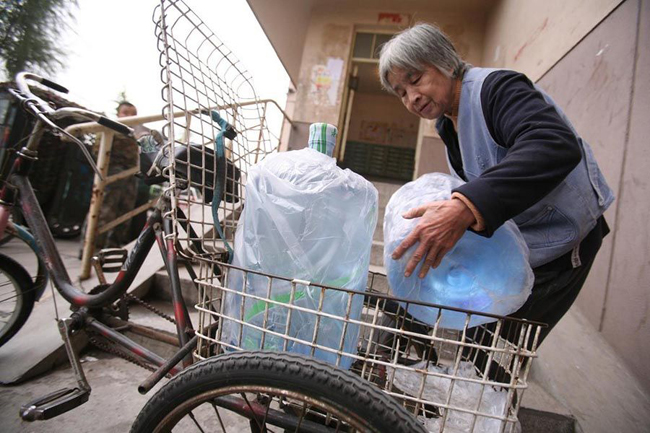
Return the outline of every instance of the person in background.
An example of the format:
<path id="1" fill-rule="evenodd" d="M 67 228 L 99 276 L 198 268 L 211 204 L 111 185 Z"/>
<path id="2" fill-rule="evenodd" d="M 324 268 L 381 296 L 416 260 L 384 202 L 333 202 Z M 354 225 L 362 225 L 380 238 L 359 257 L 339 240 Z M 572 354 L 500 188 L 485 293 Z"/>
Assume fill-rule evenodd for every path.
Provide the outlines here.
<path id="1" fill-rule="evenodd" d="M 436 119 L 436 128 L 446 147 L 450 172 L 467 182 L 452 192 L 451 199 L 433 202 L 406 212 L 404 218 L 419 218 L 418 225 L 393 252 L 392 259 L 400 259 L 411 246 L 418 245 L 404 272 L 409 276 L 421 262 L 419 277 L 423 278 L 430 268 L 435 268 L 468 229 L 489 238 L 506 220 L 513 219 L 518 226 L 530 250 L 530 262 L 535 278 L 531 296 L 513 316 L 546 323 L 550 326 L 541 330 L 540 344 L 574 302 L 586 279 L 603 239 L 610 232 L 603 214 L 615 199 L 601 172 L 589 146 L 578 134 L 568 119 L 551 98 L 522 74 L 514 71 L 473 67 L 461 59 L 448 37 L 435 26 L 423 23 L 401 32 L 382 47 L 379 63 L 379 74 L 383 87 L 400 99 L 408 111 L 424 119 Z"/>

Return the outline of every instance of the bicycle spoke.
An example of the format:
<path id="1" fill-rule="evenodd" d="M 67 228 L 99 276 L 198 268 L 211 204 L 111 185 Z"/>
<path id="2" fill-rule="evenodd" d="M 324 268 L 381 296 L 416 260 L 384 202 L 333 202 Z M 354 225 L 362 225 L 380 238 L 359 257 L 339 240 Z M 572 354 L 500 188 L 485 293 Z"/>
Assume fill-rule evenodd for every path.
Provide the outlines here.
<path id="1" fill-rule="evenodd" d="M 193 413 L 193 412 L 190 411 L 188 415 L 192 420 L 201 433 L 205 433 L 205 432 L 198 422 L 196 418 Z"/>
<path id="2" fill-rule="evenodd" d="M 15 295 L 0 299 L 0 304 L 6 302 L 10 301 L 19 297 L 21 295 L 19 294 L 15 294 Z M 4 294 L 0 296 L 5 296 L 5 294 Z"/>
<path id="3" fill-rule="evenodd" d="M 262 432 L 266 431 L 265 430 L 264 426 L 259 423 L 259 421 L 255 415 L 255 412 L 251 404 L 245 394 L 246 393 L 241 393 L 241 395 L 248 406 L 251 412 L 252 416 L 251 420 L 256 422 L 256 423 L 261 431 Z"/>
<path id="4" fill-rule="evenodd" d="M 215 405 L 214 401 L 209 402 L 211 403 L 214 409 L 218 419 L 223 432 L 226 433 L 226 431 L 225 426 L 218 409 L 216 403 Z"/>
<path id="5" fill-rule="evenodd" d="M 298 419 L 298 424 L 296 428 L 296 432 L 299 432 L 301 426 L 307 410 L 307 403 L 305 402 L 303 402 L 303 404 L 299 420 Z"/>
<path id="6" fill-rule="evenodd" d="M 273 400 L 272 396 L 267 396 L 269 395 L 265 396 L 267 399 L 266 411 L 265 412 L 263 422 L 266 427 L 266 425 L 271 403 Z M 258 398 L 259 400 L 259 395 Z"/>

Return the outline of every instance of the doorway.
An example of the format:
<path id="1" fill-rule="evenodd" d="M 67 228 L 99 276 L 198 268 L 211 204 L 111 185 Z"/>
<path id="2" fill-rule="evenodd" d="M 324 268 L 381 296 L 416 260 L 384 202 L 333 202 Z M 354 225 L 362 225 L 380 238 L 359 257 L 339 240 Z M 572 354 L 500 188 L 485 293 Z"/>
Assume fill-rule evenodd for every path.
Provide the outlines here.
<path id="1" fill-rule="evenodd" d="M 346 99 L 343 108 L 342 130 L 340 134 L 341 140 L 337 157 L 340 165 L 373 180 L 400 182 L 413 180 L 414 164 L 418 137 L 419 119 L 408 112 L 397 98 L 382 89 L 377 71 L 380 46 L 391 38 L 392 34 L 385 33 L 360 32 L 356 33 L 353 47 Z"/>

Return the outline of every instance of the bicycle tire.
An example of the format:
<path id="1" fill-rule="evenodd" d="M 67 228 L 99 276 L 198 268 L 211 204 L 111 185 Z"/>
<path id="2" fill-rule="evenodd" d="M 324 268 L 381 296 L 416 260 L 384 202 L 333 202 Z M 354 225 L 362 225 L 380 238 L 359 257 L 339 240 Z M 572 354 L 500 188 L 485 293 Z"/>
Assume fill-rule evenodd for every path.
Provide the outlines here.
<path id="1" fill-rule="evenodd" d="M 231 397 L 223 397 L 228 393 L 243 395 L 256 392 L 268 397 L 273 392 L 284 393 L 289 403 L 294 398 L 301 397 L 320 411 L 315 414 L 322 417 L 324 411 L 339 421 L 338 428 L 343 422 L 356 428 L 336 431 L 356 431 L 386 433 L 403 433 L 426 432 L 422 424 L 395 400 L 359 377 L 320 361 L 295 354 L 263 351 L 230 353 L 205 360 L 186 369 L 160 389 L 146 404 L 132 426 L 131 433 L 167 432 L 180 425 L 185 416 L 198 418 L 201 414 L 197 409 L 204 403 L 210 403 L 215 412 L 223 431 L 242 431 L 242 422 L 232 430 L 226 430 L 222 415 L 218 412 Z M 329 431 L 327 427 L 305 417 L 293 422 L 298 426 L 289 426 L 258 419 L 244 417 L 244 425 L 248 421 L 252 432 L 265 431 L 268 424 L 290 431 Z M 270 409 L 270 400 L 266 409 L 258 410 L 258 414 L 264 413 L 273 415 L 278 409 Z M 247 402 L 250 412 L 255 411 L 245 396 L 239 403 Z M 203 431 L 214 431 L 209 429 L 199 429 Z M 330 421 L 331 431 L 335 431 Z M 259 424 L 264 421 L 264 428 Z"/>
<path id="2" fill-rule="evenodd" d="M 12 259 L 4 255 L 0 254 L 0 347 L 12 338 L 21 328 L 27 320 L 34 306 L 36 293 L 33 289 L 33 282 L 29 274 L 22 266 Z M 4 317 L 8 317 L 7 323 L 4 323 Z"/>

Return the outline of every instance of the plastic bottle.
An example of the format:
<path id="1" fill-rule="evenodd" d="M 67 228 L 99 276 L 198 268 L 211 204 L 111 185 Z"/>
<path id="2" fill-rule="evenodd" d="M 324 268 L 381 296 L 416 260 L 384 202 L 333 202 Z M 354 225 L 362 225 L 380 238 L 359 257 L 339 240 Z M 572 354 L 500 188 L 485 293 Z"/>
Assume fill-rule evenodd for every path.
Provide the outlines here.
<path id="1" fill-rule="evenodd" d="M 269 278 L 262 275 L 231 270 L 227 287 L 240 292 L 245 288 L 246 292 L 275 302 L 268 303 L 266 327 L 263 322 L 267 303 L 261 299 L 245 298 L 242 318 L 241 296 L 228 293 L 224 307 L 226 316 L 239 318 L 244 322 L 279 334 L 265 333 L 262 345 L 262 330 L 228 320 L 224 320 L 224 340 L 245 349 L 285 350 L 312 355 L 310 346 L 286 339 L 284 335 L 311 342 L 318 322 L 317 344 L 338 350 L 343 335 L 344 321 L 292 309 L 290 326 L 287 331 L 289 309 L 281 304 L 291 304 L 311 310 L 318 310 L 323 295 L 322 312 L 345 317 L 350 296 L 346 293 L 302 284 L 292 284 L 291 280 L 296 279 L 356 291 L 350 302 L 350 319 L 360 319 L 367 278 L 373 234 L 377 219 L 377 192 L 373 185 L 352 171 L 339 169 L 331 156 L 337 128 L 326 124 L 312 124 L 310 130 L 309 148 L 271 155 L 249 170 L 246 188 L 246 203 L 236 231 L 233 265 L 250 270 L 283 277 L 289 280 L 274 279 L 269 292 Z M 344 353 L 356 353 L 359 328 L 349 323 L 345 331 L 343 349 Z M 348 369 L 353 360 L 319 348 L 313 356 Z"/>
<path id="2" fill-rule="evenodd" d="M 424 279 L 418 278 L 421 262 L 409 278 L 403 277 L 406 266 L 419 244 L 414 245 L 397 261 L 391 258 L 393 251 L 416 226 L 419 219 L 404 219 L 401 215 L 408 210 L 432 201 L 450 199 L 451 190 L 464 182 L 445 174 L 434 173 L 423 176 L 399 189 L 391 198 L 387 206 L 384 222 L 384 234 L 385 238 L 384 261 L 391 290 L 398 297 L 468 310 L 501 315 L 511 314 L 522 306 L 530 294 L 534 279 L 528 260 L 528 249 L 518 228 L 512 221 L 508 221 L 489 238 L 467 231 L 454 247 L 447 253 L 438 267 L 429 271 Z M 440 327 L 462 329 L 468 316 L 464 313 L 410 304 L 407 311 L 418 319 L 433 325 L 441 312 Z M 472 315 L 469 327 L 497 320 L 486 316 Z"/>

